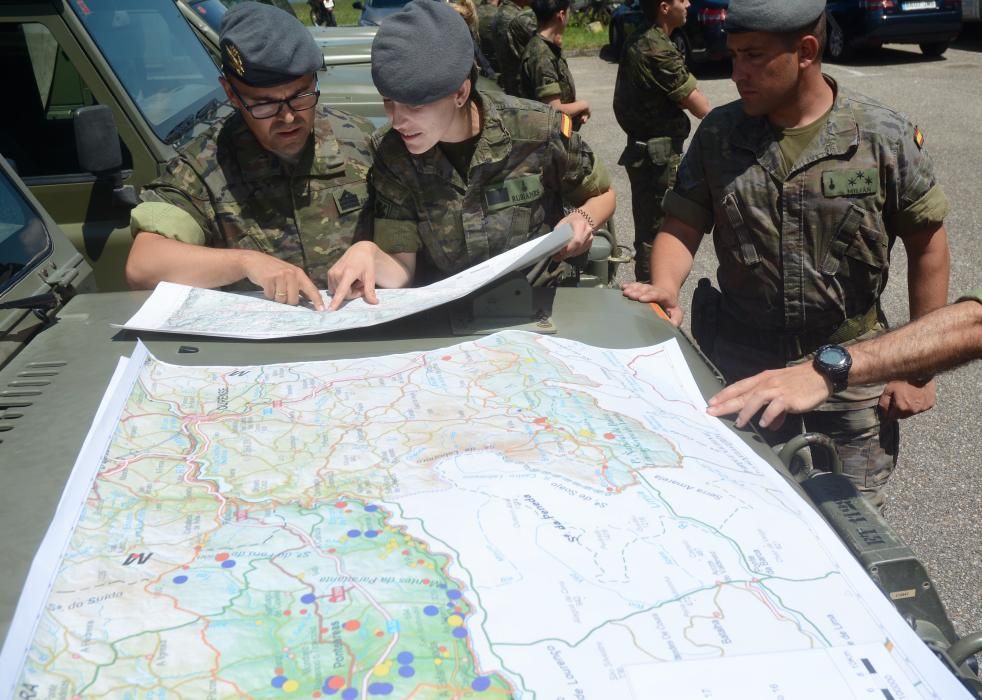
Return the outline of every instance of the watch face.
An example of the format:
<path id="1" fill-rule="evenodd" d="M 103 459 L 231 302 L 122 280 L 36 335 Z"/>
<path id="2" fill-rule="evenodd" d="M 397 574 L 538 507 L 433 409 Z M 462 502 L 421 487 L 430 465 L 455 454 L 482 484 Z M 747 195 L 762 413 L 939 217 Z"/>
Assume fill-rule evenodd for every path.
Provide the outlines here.
<path id="1" fill-rule="evenodd" d="M 837 367 L 843 365 L 847 362 L 848 355 L 842 348 L 835 346 L 829 346 L 822 349 L 818 355 L 817 360 L 824 365 L 832 367 Z"/>

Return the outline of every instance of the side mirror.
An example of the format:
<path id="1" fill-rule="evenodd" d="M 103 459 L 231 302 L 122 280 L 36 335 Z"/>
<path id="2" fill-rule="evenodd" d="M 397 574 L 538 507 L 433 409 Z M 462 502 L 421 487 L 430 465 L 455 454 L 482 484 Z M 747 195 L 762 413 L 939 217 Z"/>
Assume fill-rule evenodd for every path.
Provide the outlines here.
<path id="1" fill-rule="evenodd" d="M 73 121 L 78 161 L 83 170 L 112 180 L 113 196 L 117 203 L 130 208 L 139 203 L 133 186 L 124 185 L 122 172 L 123 162 L 119 135 L 110 107 L 103 105 L 94 105 L 79 108 L 75 111 Z"/>
<path id="2" fill-rule="evenodd" d="M 111 109 L 104 105 L 95 105 L 78 108 L 74 113 L 74 128 L 78 160 L 83 170 L 97 174 L 108 174 L 122 169 L 123 162 L 118 133 Z"/>
<path id="3" fill-rule="evenodd" d="M 352 7 L 357 10 L 363 10 L 364 8 L 363 3 L 359 1 L 361 0 L 356 0 L 356 1 L 352 3 Z"/>

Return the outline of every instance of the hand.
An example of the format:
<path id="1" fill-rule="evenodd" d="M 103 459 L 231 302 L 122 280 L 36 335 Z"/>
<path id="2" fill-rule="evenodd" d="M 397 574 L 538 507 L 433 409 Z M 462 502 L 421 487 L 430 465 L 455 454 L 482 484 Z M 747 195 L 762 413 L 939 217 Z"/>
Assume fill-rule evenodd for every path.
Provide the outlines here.
<path id="1" fill-rule="evenodd" d="M 352 245 L 328 271 L 328 283 L 332 296 L 329 311 L 338 310 L 345 300 L 362 297 L 370 304 L 378 304 L 378 299 L 375 290 L 375 263 L 377 247 L 372 241 L 362 241 Z"/>
<path id="2" fill-rule="evenodd" d="M 879 401 L 879 406 L 882 418 L 895 420 L 904 419 L 931 409 L 936 404 L 936 384 L 933 379 L 921 385 L 903 380 L 897 380 L 887 384 Z"/>
<path id="3" fill-rule="evenodd" d="M 588 251 L 594 239 L 593 228 L 583 215 L 574 211 L 558 222 L 557 226 L 566 223 L 570 224 L 573 230 L 572 239 L 552 257 L 557 261 L 570 257 L 574 257 Z"/>
<path id="4" fill-rule="evenodd" d="M 712 416 L 738 414 L 735 423 L 737 427 L 743 428 L 761 408 L 767 406 L 759 421 L 759 426 L 776 430 L 782 426 L 788 413 L 802 413 L 810 411 L 827 400 L 831 394 L 831 386 L 827 379 L 816 370 L 811 363 L 805 362 L 791 367 L 774 370 L 768 370 L 730 385 L 710 399 L 707 411 Z"/>
<path id="5" fill-rule="evenodd" d="M 581 126 L 587 123 L 592 115 L 591 109 L 588 103 L 585 103 L 583 110 L 576 114 L 574 118 L 578 121 Z"/>
<path id="6" fill-rule="evenodd" d="M 320 311 L 324 310 L 324 305 L 320 292 L 315 285 L 301 268 L 264 253 L 256 251 L 243 251 L 242 265 L 243 277 L 247 277 L 252 283 L 262 288 L 266 298 L 281 303 L 296 305 L 300 302 L 300 293 L 308 299 L 316 310 Z"/>
<path id="7" fill-rule="evenodd" d="M 661 287 L 637 282 L 622 284 L 622 292 L 624 296 L 645 303 L 658 303 L 668 315 L 673 326 L 680 327 L 685 314 L 678 304 L 678 293 L 669 291 Z"/>

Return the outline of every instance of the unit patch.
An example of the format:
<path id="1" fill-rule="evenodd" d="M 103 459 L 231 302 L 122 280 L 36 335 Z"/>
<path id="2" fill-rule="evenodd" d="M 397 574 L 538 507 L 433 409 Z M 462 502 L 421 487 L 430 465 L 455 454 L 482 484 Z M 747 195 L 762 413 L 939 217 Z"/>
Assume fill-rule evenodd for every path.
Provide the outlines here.
<path id="1" fill-rule="evenodd" d="M 508 179 L 502 183 L 491 186 L 484 190 L 485 203 L 488 212 L 492 212 L 509 207 L 528 203 L 538 200 L 544 192 L 540 175 L 529 175 L 523 177 Z"/>
<path id="2" fill-rule="evenodd" d="M 922 149 L 925 139 L 923 132 L 917 127 L 915 127 L 914 134 L 914 141 L 918 149 Z"/>
<path id="3" fill-rule="evenodd" d="M 571 117 L 564 113 L 561 113 L 561 132 L 566 139 L 569 139 L 571 136 L 573 128 L 573 123 Z"/>
<path id="4" fill-rule="evenodd" d="M 849 196 L 877 194 L 879 185 L 879 172 L 877 168 L 869 168 L 865 169 L 849 169 L 825 171 L 822 174 L 822 185 L 823 193 L 826 197 Z"/>

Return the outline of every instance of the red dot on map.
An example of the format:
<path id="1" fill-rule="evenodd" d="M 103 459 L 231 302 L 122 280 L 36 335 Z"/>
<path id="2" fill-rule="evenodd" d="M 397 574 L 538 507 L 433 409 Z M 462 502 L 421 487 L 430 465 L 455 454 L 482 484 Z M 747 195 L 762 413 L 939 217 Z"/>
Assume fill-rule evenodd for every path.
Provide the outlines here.
<path id="1" fill-rule="evenodd" d="M 284 671 L 285 670 L 281 667 L 276 667 L 274 670 L 274 674 L 277 675 L 283 675 Z"/>
<path id="2" fill-rule="evenodd" d="M 417 559 L 416 563 L 420 565 L 425 564 L 425 560 L 421 559 Z"/>
<path id="3" fill-rule="evenodd" d="M 612 487 L 607 487 L 606 491 L 607 490 L 609 492 L 613 492 L 614 490 L 614 488 Z"/>
<path id="4" fill-rule="evenodd" d="M 342 688 L 345 684 L 345 679 L 341 676 L 335 675 L 328 678 L 325 684 L 326 687 L 335 690 Z"/>
<path id="5" fill-rule="evenodd" d="M 283 611 L 283 615 L 287 616 L 291 615 L 291 610 L 288 609 Z"/>
<path id="6" fill-rule="evenodd" d="M 183 570 L 187 570 L 191 567 L 188 565 L 183 565 L 182 568 Z"/>
<path id="7" fill-rule="evenodd" d="M 324 634 L 328 633 L 329 629 L 325 627 L 321 627 L 320 630 L 321 633 Z"/>
<path id="8" fill-rule="evenodd" d="M 348 620 L 343 624 L 343 628 L 348 631 L 354 631 L 358 630 L 361 626 L 360 622 L 356 620 Z"/>
<path id="9" fill-rule="evenodd" d="M 336 508 L 342 509 L 346 508 L 348 504 L 344 501 L 340 501 L 335 504 Z"/>
<path id="10" fill-rule="evenodd" d="M 410 551 L 408 550 L 402 550 L 401 554 L 405 556 L 409 556 L 410 555 Z"/>
<path id="11" fill-rule="evenodd" d="M 327 550 L 329 554 L 330 553 L 336 553 L 336 549 L 335 548 L 331 548 Z"/>
<path id="12" fill-rule="evenodd" d="M 374 634 L 375 634 L 376 637 L 382 637 L 384 634 L 385 633 L 381 630 L 376 630 Z"/>
<path id="13" fill-rule="evenodd" d="M 543 424 L 547 423 L 547 418 L 543 417 L 538 417 L 533 420 L 533 423 L 539 424 Z"/>
<path id="14" fill-rule="evenodd" d="M 452 356 L 448 355 L 444 355 L 441 359 L 445 361 L 448 361 L 452 359 Z"/>
<path id="15" fill-rule="evenodd" d="M 220 552 L 222 553 L 219 553 L 215 556 L 215 560 L 220 562 L 224 561 L 228 559 L 230 555 L 226 552 Z"/>
<path id="16" fill-rule="evenodd" d="M 422 583 L 425 585 L 429 585 L 431 581 L 427 578 L 423 578 L 425 579 L 422 579 Z"/>
<path id="17" fill-rule="evenodd" d="M 616 437 L 615 434 L 609 432 L 604 434 L 604 438 L 610 440 L 614 439 Z"/>
<path id="18" fill-rule="evenodd" d="M 322 695 L 323 694 L 319 691 L 315 691 L 310 695 L 314 698 L 320 698 Z"/>
<path id="19" fill-rule="evenodd" d="M 299 611 L 301 615 L 305 615 L 307 614 L 307 610 L 308 609 L 304 608 Z"/>

